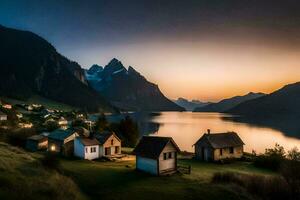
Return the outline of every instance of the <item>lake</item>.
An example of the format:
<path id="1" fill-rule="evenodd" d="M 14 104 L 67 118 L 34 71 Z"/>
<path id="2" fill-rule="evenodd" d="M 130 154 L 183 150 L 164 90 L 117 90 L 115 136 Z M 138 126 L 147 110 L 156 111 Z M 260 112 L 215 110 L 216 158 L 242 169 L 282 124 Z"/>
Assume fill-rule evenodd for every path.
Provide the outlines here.
<path id="1" fill-rule="evenodd" d="M 286 132 L 282 132 L 287 129 L 275 128 L 270 126 L 258 125 L 231 120 L 232 115 L 217 113 L 203 113 L 181 112 L 160 112 L 162 113 L 142 114 L 136 114 L 132 116 L 138 121 L 141 132 L 146 135 L 148 134 L 162 136 L 167 136 L 172 137 L 182 150 L 192 152 L 194 151 L 192 145 L 210 128 L 212 133 L 217 133 L 231 131 L 237 132 L 245 144 L 245 151 L 250 152 L 254 150 L 258 153 L 264 152 L 265 148 L 271 148 L 277 143 L 283 146 L 287 150 L 288 150 L 296 146 L 300 149 L 300 138 L 288 136 Z M 300 123 L 292 122 L 298 129 L 294 130 L 300 130 Z M 293 133 L 297 136 L 300 137 L 300 132 Z"/>

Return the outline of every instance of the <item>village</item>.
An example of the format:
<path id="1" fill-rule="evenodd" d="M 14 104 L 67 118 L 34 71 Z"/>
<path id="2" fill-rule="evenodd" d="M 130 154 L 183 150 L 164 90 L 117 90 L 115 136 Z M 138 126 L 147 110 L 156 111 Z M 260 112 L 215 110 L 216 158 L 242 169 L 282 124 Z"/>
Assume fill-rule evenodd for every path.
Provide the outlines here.
<path id="1" fill-rule="evenodd" d="M 261 166 L 254 164 L 256 158 L 264 158 L 244 151 L 244 143 L 237 133 L 233 132 L 214 133 L 209 129 L 193 143 L 194 152 L 187 152 L 181 151 L 174 138 L 151 135 L 141 136 L 135 133 L 137 129 L 131 119 L 126 119 L 126 128 L 120 128 L 120 124 L 109 125 L 103 113 L 95 120 L 90 120 L 85 112 L 75 111 L 64 111 L 47 108 L 39 104 L 31 104 L 13 105 L 1 100 L 0 122 L 1 130 L 1 140 L 21 148 L 30 155 L 41 157 L 49 160 L 43 161 L 50 170 L 64 171 L 70 174 L 84 191 L 95 198 L 100 194 L 104 196 L 103 191 L 92 192 L 91 187 L 110 187 L 118 181 L 113 177 L 117 176 L 126 182 L 139 181 L 140 179 L 147 180 L 151 183 L 159 185 L 166 181 L 173 187 L 175 183 L 182 185 L 179 190 L 181 195 L 189 195 L 181 190 L 191 183 L 190 180 L 203 182 L 210 185 L 211 180 L 217 183 L 222 183 L 235 180 L 235 176 L 243 179 L 246 178 L 258 185 L 257 181 L 264 183 L 264 177 L 277 177 L 278 172 L 263 166 L 267 162 L 263 160 Z M 86 183 L 85 179 L 89 179 L 94 176 L 97 181 Z M 58 168 L 55 163 L 59 161 L 62 165 Z M 274 147 L 275 156 L 279 147 Z M 189 187 L 199 188 L 197 184 Z M 195 195 L 195 191 L 190 193 L 191 197 Z M 81 185 L 88 184 L 88 189 Z M 160 177 L 161 180 L 149 178 Z M 215 198 L 220 197 L 217 192 Z M 224 199 L 231 199 L 230 195 Z M 108 127 L 119 127 L 114 129 Z M 148 190 L 151 185 L 147 185 Z"/>

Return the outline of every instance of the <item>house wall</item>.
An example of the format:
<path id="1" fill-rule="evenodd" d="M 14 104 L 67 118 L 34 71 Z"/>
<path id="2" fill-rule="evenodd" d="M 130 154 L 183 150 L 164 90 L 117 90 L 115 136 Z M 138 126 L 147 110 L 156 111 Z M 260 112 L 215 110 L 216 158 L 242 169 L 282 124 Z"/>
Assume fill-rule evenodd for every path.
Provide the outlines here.
<path id="1" fill-rule="evenodd" d="M 157 167 L 157 160 L 153 159 L 145 158 L 146 157 L 137 156 L 136 159 L 136 169 L 139 170 L 152 174 L 157 175 L 158 172 Z"/>
<path id="2" fill-rule="evenodd" d="M 121 154 L 121 141 L 120 141 L 113 135 L 111 136 L 110 136 L 107 140 L 102 146 L 101 152 L 100 151 L 99 155 L 101 154 L 101 156 L 108 156 L 117 155 Z M 110 154 L 108 155 L 104 155 L 105 153 L 105 148 L 109 148 L 108 153 Z M 118 152 L 115 152 L 115 148 L 117 147 L 119 148 Z M 111 143 L 112 139 L 113 141 L 113 146 Z"/>
<path id="3" fill-rule="evenodd" d="M 0 121 L 6 121 L 7 119 L 7 115 L 0 115 Z"/>
<path id="4" fill-rule="evenodd" d="M 230 153 L 230 148 L 223 148 L 222 151 L 222 156 L 220 153 L 220 149 L 215 149 L 214 152 L 214 160 L 219 160 L 229 158 L 241 158 L 243 155 L 243 146 L 239 146 L 237 147 L 233 147 L 233 153 Z"/>
<path id="5" fill-rule="evenodd" d="M 163 150 L 160 155 L 158 161 L 159 159 L 159 172 L 161 172 L 171 170 L 176 170 L 177 166 L 176 160 L 177 158 L 176 154 L 177 150 L 176 149 L 173 145 L 173 144 L 169 142 Z M 165 161 L 164 158 L 164 153 L 167 153 L 167 158 Z M 171 153 L 172 157 L 173 158 L 168 158 L 168 153 Z"/>
<path id="6" fill-rule="evenodd" d="M 78 138 L 75 138 L 74 143 L 74 155 L 80 158 L 84 159 L 85 157 L 85 152 L 84 154 L 85 150 L 84 145 L 80 142 Z"/>
<path id="7" fill-rule="evenodd" d="M 85 146 L 84 151 L 85 149 L 85 159 L 91 160 L 99 158 L 99 145 L 95 145 L 91 146 Z M 96 151 L 95 152 L 91 152 L 91 148 L 92 148 L 95 147 L 96 149 Z"/>
<path id="8" fill-rule="evenodd" d="M 48 151 L 54 152 L 58 152 L 57 153 L 62 151 L 62 147 L 63 143 L 62 141 L 54 140 L 50 138 L 48 138 Z"/>
<path id="9" fill-rule="evenodd" d="M 195 158 L 199 160 L 210 161 L 212 161 L 214 158 L 214 149 L 213 149 L 208 145 L 203 144 L 201 145 L 195 145 Z"/>

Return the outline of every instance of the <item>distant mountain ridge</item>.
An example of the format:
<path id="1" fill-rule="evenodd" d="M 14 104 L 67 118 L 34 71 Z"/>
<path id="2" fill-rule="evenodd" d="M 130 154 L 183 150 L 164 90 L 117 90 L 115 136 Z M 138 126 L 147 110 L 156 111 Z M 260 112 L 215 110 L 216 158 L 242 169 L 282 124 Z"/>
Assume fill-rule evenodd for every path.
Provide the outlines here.
<path id="1" fill-rule="evenodd" d="M 269 116 L 282 115 L 290 116 L 295 115 L 300 116 L 300 82 L 287 85 L 276 91 L 268 95 L 242 103 L 235 107 L 227 111 L 227 112 L 240 115 L 249 116 Z"/>
<path id="2" fill-rule="evenodd" d="M 246 101 L 259 98 L 265 96 L 265 94 L 263 93 L 255 93 L 251 92 L 243 96 L 237 96 L 230 98 L 219 101 L 221 102 L 216 103 L 212 103 L 208 105 L 203 107 L 199 107 L 195 109 L 194 108 L 194 112 L 224 112 L 231 109 L 240 104 Z"/>
<path id="3" fill-rule="evenodd" d="M 190 101 L 184 98 L 181 97 L 176 100 L 173 100 L 173 102 L 180 106 L 184 108 L 188 111 L 193 111 L 195 108 L 200 107 L 206 106 L 212 103 L 210 102 L 202 102 L 198 100 L 192 100 Z"/>
<path id="4" fill-rule="evenodd" d="M 94 89 L 102 94 L 109 101 L 115 106 L 122 110 L 141 111 L 184 111 L 185 109 L 172 102 L 172 101 L 165 97 L 156 84 L 151 83 L 143 76 L 132 67 L 130 65 L 127 70 L 120 61 L 114 58 L 101 70 L 101 68 L 94 65 L 88 70 L 86 72 L 86 77 L 89 83 Z"/>
<path id="5" fill-rule="evenodd" d="M 35 94 L 76 107 L 89 110 L 98 111 L 113 111 L 114 109 L 103 97 L 89 87 L 88 83 L 85 77 L 84 71 L 79 64 L 70 60 L 58 53 L 52 45 L 44 39 L 32 32 L 13 29 L 0 26 L 0 52 L 1 56 L 0 65 L 0 96 L 6 96 L 16 98 L 27 98 Z"/>

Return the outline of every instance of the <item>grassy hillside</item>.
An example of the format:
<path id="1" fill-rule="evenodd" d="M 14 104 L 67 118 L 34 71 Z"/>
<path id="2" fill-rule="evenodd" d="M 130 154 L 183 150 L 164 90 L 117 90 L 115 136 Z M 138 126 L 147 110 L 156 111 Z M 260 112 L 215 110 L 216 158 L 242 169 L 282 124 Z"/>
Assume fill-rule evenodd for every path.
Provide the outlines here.
<path id="1" fill-rule="evenodd" d="M 0 142 L 0 199 L 16 199 L 20 200 L 39 199 L 71 199 L 76 200 L 85 199 L 76 185 L 70 178 L 61 175 L 54 171 L 47 170 L 40 164 L 39 160 L 40 156 L 36 154 L 31 154 L 26 152 L 21 149 Z"/>
<path id="2" fill-rule="evenodd" d="M 168 177 L 156 177 L 140 172 L 135 171 L 135 159 L 127 161 L 113 162 L 94 162 L 78 160 L 73 160 L 63 161 L 63 167 L 74 180 L 86 195 L 93 199 L 118 199 L 147 199 L 151 200 L 156 199 L 216 199 L 252 199 L 251 195 L 239 187 L 232 185 L 211 184 L 211 178 L 215 172 L 223 172 L 230 171 L 249 174 L 268 175 L 273 175 L 273 173 L 253 167 L 250 163 L 240 162 L 233 164 L 220 165 L 209 163 L 203 163 L 191 160 L 180 160 L 178 164 L 187 164 L 192 165 L 192 175 L 175 175 Z"/>
<path id="3" fill-rule="evenodd" d="M 134 156 L 130 156 L 127 160 L 113 162 L 64 159 L 60 159 L 62 171 L 64 175 L 52 170 L 44 168 L 40 161 L 43 155 L 38 153 L 29 153 L 23 150 L 9 145 L 5 143 L 0 143 L 0 199 L 66 199 L 64 200 L 73 199 L 117 199 L 115 200 L 128 199 L 158 200 L 161 199 L 203 199 L 207 200 L 214 199 L 256 199 L 243 188 L 233 184 L 216 184 L 211 181 L 215 172 L 231 172 L 269 176 L 276 175 L 272 172 L 253 167 L 252 163 L 242 162 L 238 162 L 224 165 L 209 163 L 204 163 L 192 160 L 179 160 L 180 165 L 192 165 L 192 174 L 188 175 L 177 174 L 167 177 L 155 177 L 135 170 L 135 160 Z"/>

